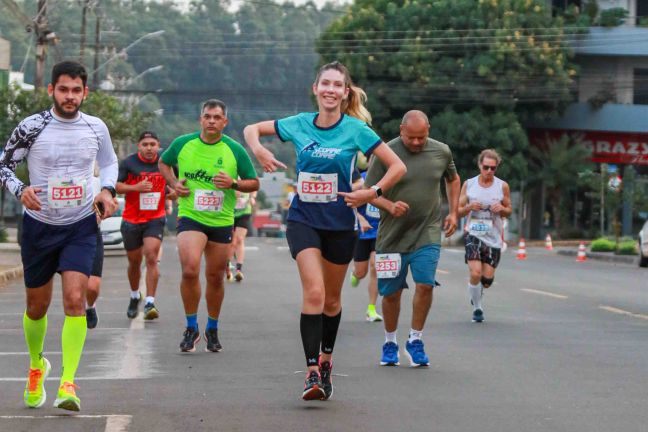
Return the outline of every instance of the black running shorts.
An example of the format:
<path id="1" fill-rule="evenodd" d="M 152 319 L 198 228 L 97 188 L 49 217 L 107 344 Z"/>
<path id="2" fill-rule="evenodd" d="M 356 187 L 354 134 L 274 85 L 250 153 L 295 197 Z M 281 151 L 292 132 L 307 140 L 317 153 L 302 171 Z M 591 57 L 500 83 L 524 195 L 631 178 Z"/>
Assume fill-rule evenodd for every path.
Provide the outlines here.
<path id="1" fill-rule="evenodd" d="M 125 250 L 130 251 L 135 250 L 143 246 L 143 239 L 146 237 L 153 237 L 162 241 L 163 237 L 166 217 L 154 219 L 147 222 L 139 224 L 135 224 L 122 220 L 121 229 Z"/>
<path id="2" fill-rule="evenodd" d="M 501 249 L 488 246 L 481 241 L 478 237 L 470 235 L 465 235 L 465 259 L 466 263 L 469 261 L 476 260 L 489 265 L 494 268 L 497 268 L 501 255 Z"/>
<path id="3" fill-rule="evenodd" d="M 290 251 L 294 260 L 303 249 L 315 248 L 320 250 L 324 259 L 335 264 L 347 264 L 352 260 L 353 256 L 356 239 L 356 232 L 352 230 L 348 231 L 337 231 L 316 229 L 302 223 L 292 221 L 288 221 L 286 235 Z"/>
<path id="4" fill-rule="evenodd" d="M 370 257 L 371 253 L 375 251 L 375 247 L 376 239 L 358 239 L 356 243 L 353 260 L 359 262 L 368 261 Z"/>

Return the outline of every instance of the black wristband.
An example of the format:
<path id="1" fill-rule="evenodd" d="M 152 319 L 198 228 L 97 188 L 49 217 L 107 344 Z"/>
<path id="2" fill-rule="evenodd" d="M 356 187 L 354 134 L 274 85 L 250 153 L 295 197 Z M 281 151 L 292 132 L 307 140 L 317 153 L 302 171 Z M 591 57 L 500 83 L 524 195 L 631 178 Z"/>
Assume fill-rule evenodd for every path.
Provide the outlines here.
<path id="1" fill-rule="evenodd" d="M 116 190 L 114 187 L 108 186 L 104 186 L 100 189 L 103 190 L 108 190 L 111 194 L 113 198 L 115 198 L 117 194 Z"/>

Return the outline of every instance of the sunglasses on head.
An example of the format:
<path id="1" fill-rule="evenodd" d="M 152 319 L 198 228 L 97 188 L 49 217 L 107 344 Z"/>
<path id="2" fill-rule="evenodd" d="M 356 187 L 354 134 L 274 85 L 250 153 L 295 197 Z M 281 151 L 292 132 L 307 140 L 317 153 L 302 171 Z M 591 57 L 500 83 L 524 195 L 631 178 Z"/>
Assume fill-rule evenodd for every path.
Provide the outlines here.
<path id="1" fill-rule="evenodd" d="M 497 167 L 498 166 L 482 165 L 482 169 L 486 170 L 487 171 L 496 171 Z"/>

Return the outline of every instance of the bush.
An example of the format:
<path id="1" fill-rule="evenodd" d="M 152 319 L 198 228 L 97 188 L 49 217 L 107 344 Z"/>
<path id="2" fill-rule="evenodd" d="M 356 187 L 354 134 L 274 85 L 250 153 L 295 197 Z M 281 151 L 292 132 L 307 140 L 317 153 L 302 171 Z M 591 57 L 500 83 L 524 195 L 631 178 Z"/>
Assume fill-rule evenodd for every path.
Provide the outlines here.
<path id="1" fill-rule="evenodd" d="M 636 255 L 638 254 L 637 249 L 637 242 L 635 241 L 625 241 L 620 243 L 619 242 L 619 247 L 617 251 L 617 254 L 622 255 Z"/>
<path id="2" fill-rule="evenodd" d="M 614 252 L 616 248 L 615 242 L 610 240 L 606 238 L 601 238 L 594 240 L 591 244 L 591 252 Z"/>
<path id="3" fill-rule="evenodd" d="M 7 230 L 3 227 L 4 228 L 0 228 L 0 243 L 4 243 L 8 241 L 8 235 Z"/>
<path id="4" fill-rule="evenodd" d="M 627 18 L 629 14 L 627 10 L 618 6 L 617 8 L 612 8 L 601 11 L 599 21 L 599 25 L 605 27 L 614 27 L 622 25 Z"/>

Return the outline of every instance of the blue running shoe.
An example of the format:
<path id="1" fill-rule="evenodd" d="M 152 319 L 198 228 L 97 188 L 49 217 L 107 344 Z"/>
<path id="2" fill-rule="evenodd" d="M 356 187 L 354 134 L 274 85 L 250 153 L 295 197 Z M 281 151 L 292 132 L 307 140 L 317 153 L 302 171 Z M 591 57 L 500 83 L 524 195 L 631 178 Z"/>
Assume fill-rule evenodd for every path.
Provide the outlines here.
<path id="1" fill-rule="evenodd" d="M 383 345 L 382 352 L 382 356 L 380 364 L 382 366 L 396 366 L 400 365 L 399 358 L 399 348 L 397 344 L 393 342 L 387 342 Z"/>
<path id="2" fill-rule="evenodd" d="M 483 322 L 484 320 L 484 315 L 482 309 L 475 309 L 473 313 L 472 320 L 472 322 L 479 323 Z"/>
<path id="3" fill-rule="evenodd" d="M 409 340 L 406 344 L 406 353 L 410 360 L 411 367 L 429 366 L 429 359 L 424 350 L 424 344 L 422 340 L 418 339 L 410 343 Z"/>

